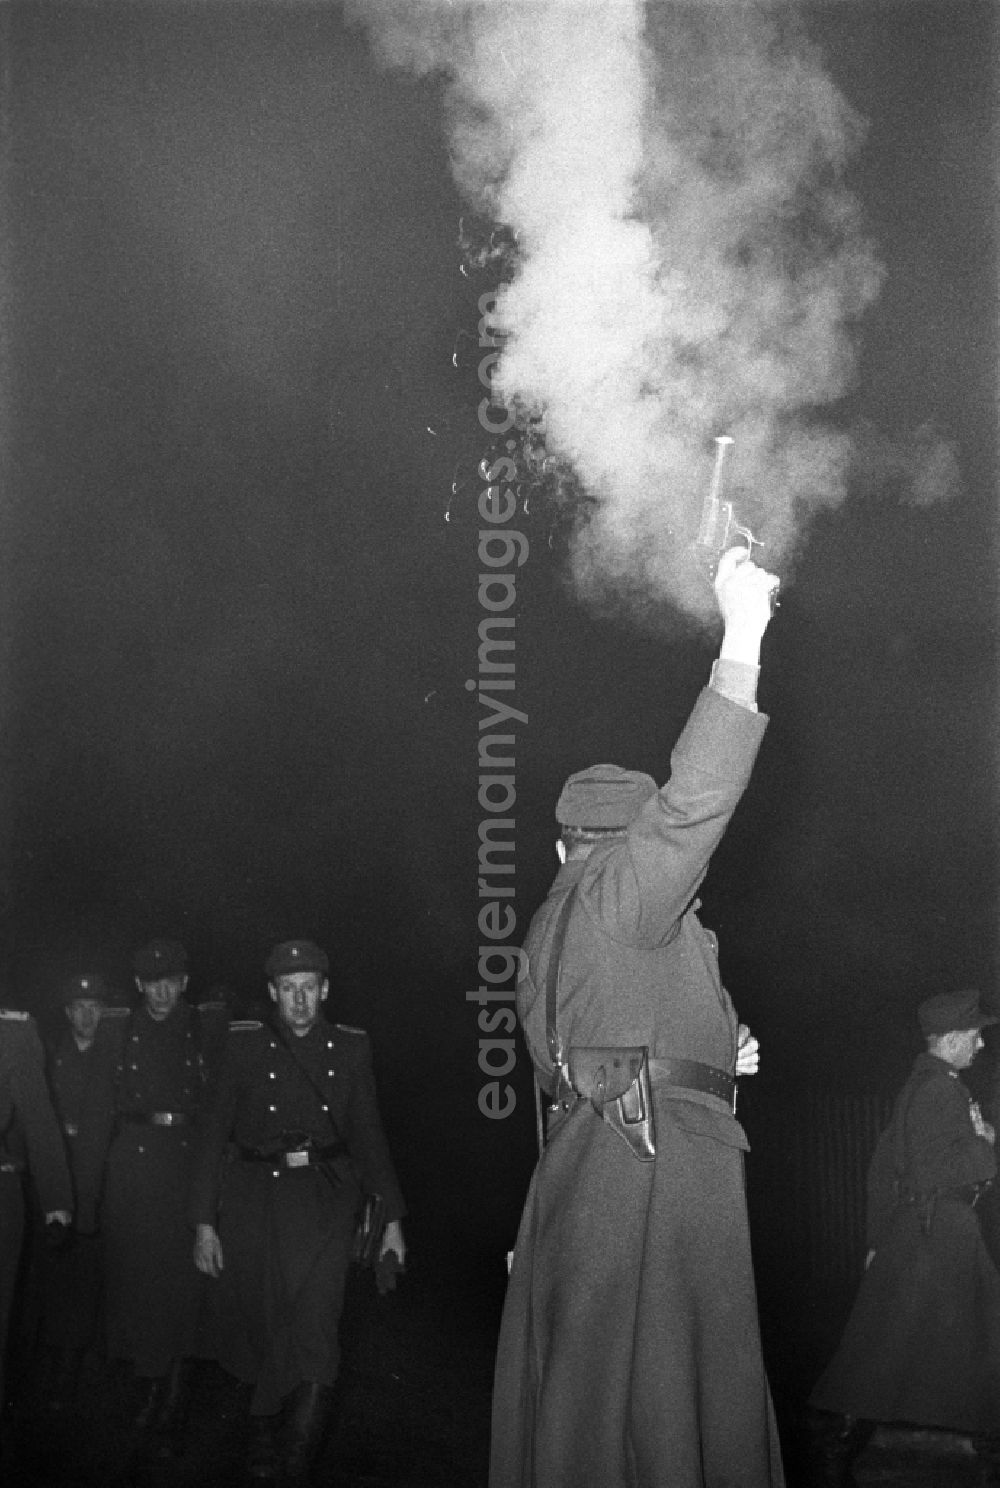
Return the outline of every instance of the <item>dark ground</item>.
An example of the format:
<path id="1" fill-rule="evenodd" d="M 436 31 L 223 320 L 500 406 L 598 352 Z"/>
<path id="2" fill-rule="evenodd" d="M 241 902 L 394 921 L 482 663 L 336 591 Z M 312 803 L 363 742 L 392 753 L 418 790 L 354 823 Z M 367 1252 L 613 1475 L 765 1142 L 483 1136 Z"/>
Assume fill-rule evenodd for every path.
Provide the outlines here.
<path id="1" fill-rule="evenodd" d="M 486 1488 L 493 1351 L 503 1288 L 502 1270 L 460 1262 L 446 1272 L 414 1262 L 395 1292 L 379 1299 L 369 1278 L 353 1277 L 343 1323 L 344 1362 L 333 1421 L 314 1475 L 315 1484 L 340 1488 Z M 75 1405 L 57 1412 L 41 1410 L 32 1403 L 32 1374 L 24 1368 L 14 1377 L 2 1477 L 3 1488 L 235 1488 L 241 1485 L 246 1426 L 233 1383 L 211 1362 L 194 1365 L 194 1403 L 181 1455 L 165 1462 L 139 1453 L 128 1421 L 134 1383 L 90 1360 Z M 984 1483 L 982 1469 L 966 1439 L 939 1434 L 881 1429 L 854 1467 L 859 1488 L 961 1488 Z M 801 1406 L 777 1393 L 790 1488 L 806 1488 Z"/>
<path id="2" fill-rule="evenodd" d="M 315 1473 L 316 1483 L 378 1488 L 479 1488 L 485 1485 L 494 1341 L 503 1280 L 492 1287 L 493 1298 L 469 1280 L 430 1275 L 413 1263 L 395 1291 L 379 1298 L 369 1275 L 352 1274 L 342 1327 L 344 1359 L 331 1425 Z M 199 1361 L 193 1365 L 193 1405 L 180 1457 L 164 1462 L 137 1450 L 129 1418 L 136 1405 L 133 1379 L 89 1359 L 75 1405 L 57 1412 L 34 1407 L 30 1372 L 22 1371 L 12 1382 L 14 1402 L 9 1416 L 2 1488 L 191 1488 L 195 1485 L 234 1488 L 243 1483 L 246 1422 L 234 1382 L 211 1362 Z"/>

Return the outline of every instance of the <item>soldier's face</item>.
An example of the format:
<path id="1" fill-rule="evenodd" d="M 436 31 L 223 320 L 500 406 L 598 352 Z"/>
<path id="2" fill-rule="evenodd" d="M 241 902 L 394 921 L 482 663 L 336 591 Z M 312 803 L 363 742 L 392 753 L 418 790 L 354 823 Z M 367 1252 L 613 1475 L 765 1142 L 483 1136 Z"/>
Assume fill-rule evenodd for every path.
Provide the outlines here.
<path id="1" fill-rule="evenodd" d="M 136 982 L 144 999 L 150 1016 L 156 1021 L 162 1021 L 172 1013 L 184 991 L 188 980 L 186 976 L 172 976 L 146 982 Z"/>
<path id="2" fill-rule="evenodd" d="M 979 1029 L 955 1030 L 950 1034 L 951 1048 L 951 1057 L 947 1059 L 954 1069 L 966 1069 L 973 1063 L 980 1049 L 984 1048 L 984 1042 Z"/>
<path id="3" fill-rule="evenodd" d="M 74 1034 L 82 1041 L 89 1042 L 94 1038 L 102 1014 L 102 1004 L 98 1000 L 86 998 L 77 998 L 66 1006 L 66 1013 Z"/>
<path id="4" fill-rule="evenodd" d="M 275 1003 L 282 1021 L 294 1032 L 301 1036 L 308 1032 L 319 1017 L 320 1005 L 326 999 L 328 991 L 328 981 L 318 973 L 302 971 L 280 976 L 270 983 L 270 996 Z"/>

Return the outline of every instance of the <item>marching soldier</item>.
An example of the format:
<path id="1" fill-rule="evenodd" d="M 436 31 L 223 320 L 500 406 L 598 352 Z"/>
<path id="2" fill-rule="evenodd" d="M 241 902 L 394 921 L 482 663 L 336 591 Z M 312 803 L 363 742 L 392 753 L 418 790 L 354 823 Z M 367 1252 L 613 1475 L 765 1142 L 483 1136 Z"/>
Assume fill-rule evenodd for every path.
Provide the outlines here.
<path id="1" fill-rule="evenodd" d="M 325 1427 L 340 1357 L 338 1330 L 357 1215 L 363 1192 L 382 1195 L 387 1221 L 381 1252 L 406 1257 L 399 1221 L 405 1210 L 378 1114 L 369 1038 L 363 1030 L 326 1022 L 321 1009 L 328 996 L 328 958 L 313 942 L 298 940 L 276 946 L 265 963 L 274 1015 L 270 1021 L 247 1019 L 232 1023 L 218 1083 L 200 1141 L 189 1215 L 196 1228 L 195 1265 L 219 1283 L 219 1363 L 255 1389 L 250 1409 L 257 1422 L 249 1471 L 259 1478 L 280 1473 L 282 1484 L 304 1483 Z M 275 1457 L 274 1418 L 284 1402 L 286 1410 L 280 1463 Z"/>
<path id="2" fill-rule="evenodd" d="M 190 1264 L 191 1239 L 185 1212 L 195 1132 L 214 1055 L 226 1030 L 222 1004 L 196 1008 L 184 1000 L 188 977 L 186 948 L 174 940 L 152 940 L 136 953 L 133 964 L 140 1000 L 123 1027 L 111 1118 L 87 1155 L 88 1171 L 100 1166 L 106 1150 L 106 1174 L 100 1220 L 105 1252 L 106 1329 L 109 1358 L 129 1360 L 141 1385 L 141 1401 L 134 1424 L 160 1433 L 165 1450 L 182 1425 L 186 1400 L 185 1361 L 195 1348 L 202 1281 Z"/>
<path id="3" fill-rule="evenodd" d="M 68 1238 L 72 1217 L 72 1186 L 58 1123 L 51 1105 L 45 1080 L 43 1047 L 34 1022 L 27 1013 L 0 1008 L 0 1138 L 5 1139 L 15 1122 L 23 1139 L 28 1169 L 38 1194 L 48 1235 L 60 1240 Z M 0 1414 L 5 1400 L 3 1366 L 11 1308 L 24 1233 L 25 1199 L 23 1187 L 23 1163 L 0 1147 Z"/>
<path id="4" fill-rule="evenodd" d="M 97 1207 L 103 1174 L 101 1167 L 85 1162 L 85 1155 L 93 1152 L 92 1135 L 106 1128 L 113 1105 L 117 1044 L 101 1024 L 109 993 L 104 977 L 96 972 L 72 977 L 62 989 L 61 1000 L 68 1025 L 49 1063 L 48 1076 L 53 1105 L 62 1129 L 75 1193 L 75 1234 L 73 1246 L 40 1252 L 40 1343 L 50 1356 L 52 1370 L 47 1393 L 49 1405 L 57 1408 L 73 1395 L 82 1359 L 97 1339 L 102 1286 L 101 1248 L 97 1230 Z"/>
<path id="5" fill-rule="evenodd" d="M 999 1021 L 981 1007 L 977 989 L 941 992 L 919 1003 L 916 1016 L 927 1047 L 916 1058 L 871 1163 L 868 1188 L 868 1257 L 860 1286 L 837 1351 L 812 1392 L 815 1482 L 823 1488 L 844 1488 L 855 1483 L 850 1461 L 860 1452 L 876 1422 L 897 1423 L 971 1435 L 980 1458 L 983 1483 L 1000 1483 L 1000 1276 L 984 1245 L 977 1214 L 978 1199 L 996 1179 L 995 1133 L 962 1078 L 984 1046 L 982 1029 Z"/>

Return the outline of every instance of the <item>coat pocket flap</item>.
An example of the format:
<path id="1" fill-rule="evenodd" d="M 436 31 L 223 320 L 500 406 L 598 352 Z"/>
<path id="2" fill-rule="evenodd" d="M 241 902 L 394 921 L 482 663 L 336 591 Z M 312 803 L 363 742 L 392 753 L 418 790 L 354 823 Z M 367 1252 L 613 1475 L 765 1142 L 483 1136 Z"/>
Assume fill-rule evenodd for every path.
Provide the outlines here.
<path id="1" fill-rule="evenodd" d="M 685 1091 L 671 1096 L 658 1107 L 666 1119 L 686 1131 L 706 1136 L 745 1151 L 750 1151 L 750 1145 L 744 1130 L 725 1103 L 713 1096 L 697 1091 Z M 657 1086 L 656 1095 L 661 1096 L 667 1093 L 662 1086 Z"/>
<path id="2" fill-rule="evenodd" d="M 569 1082 L 578 1094 L 591 1100 L 598 1109 L 622 1097 L 638 1079 L 647 1053 L 646 1047 L 571 1047 L 568 1057 Z"/>

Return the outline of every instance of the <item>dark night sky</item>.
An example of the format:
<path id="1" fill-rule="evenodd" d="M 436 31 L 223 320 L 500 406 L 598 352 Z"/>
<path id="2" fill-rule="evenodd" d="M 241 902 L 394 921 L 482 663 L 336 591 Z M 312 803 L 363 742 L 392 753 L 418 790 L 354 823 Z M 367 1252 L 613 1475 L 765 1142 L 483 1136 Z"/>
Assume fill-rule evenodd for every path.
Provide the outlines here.
<path id="1" fill-rule="evenodd" d="M 192 950 L 197 990 L 223 977 L 249 996 L 274 939 L 311 933 L 333 952 L 336 1014 L 373 1031 L 389 1126 L 405 1177 L 432 1197 L 463 1171 L 481 1173 L 483 1229 L 514 1222 L 533 1142 L 526 1060 L 515 1118 L 490 1124 L 477 1113 L 476 1020 L 462 993 L 476 979 L 477 703 L 463 685 L 477 665 L 475 463 L 488 449 L 477 423 L 474 370 L 451 363 L 458 333 L 475 334 L 480 280 L 459 273 L 459 200 L 449 178 L 438 87 L 374 69 L 365 42 L 325 6 L 14 3 L 2 11 L 7 32 L 5 578 L 3 958 L 10 998 L 40 1010 L 57 974 L 97 965 L 126 987 L 131 949 L 152 934 L 179 934 Z M 767 642 L 761 700 L 773 719 L 758 771 L 703 895 L 736 1004 L 761 1037 L 770 1079 L 792 1082 L 803 1070 L 862 1084 L 909 1062 L 916 1001 L 945 984 L 973 978 L 993 994 L 996 956 L 995 145 L 992 5 L 833 4 L 808 11 L 836 81 L 871 126 L 851 175 L 889 274 L 865 327 L 859 384 L 840 414 L 873 419 L 893 439 L 931 418 L 958 447 L 964 490 L 958 501 L 928 510 L 901 505 L 891 489 L 868 491 L 817 522 Z M 665 774 L 670 746 L 712 658 L 708 642 L 585 612 L 567 594 L 545 512 L 532 510 L 517 610 L 518 796 L 517 909 L 529 915 L 552 876 L 551 808 L 563 774 L 601 756 Z"/>

